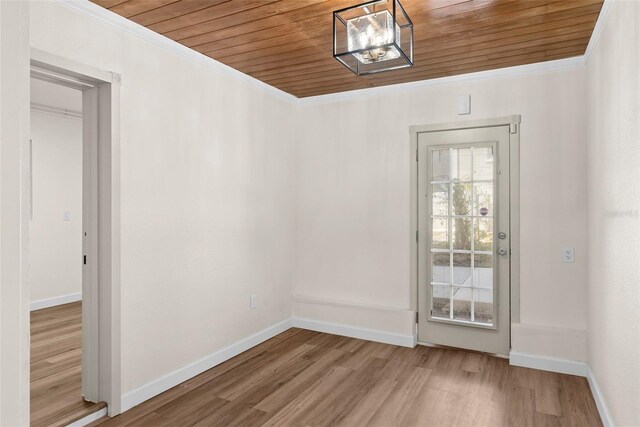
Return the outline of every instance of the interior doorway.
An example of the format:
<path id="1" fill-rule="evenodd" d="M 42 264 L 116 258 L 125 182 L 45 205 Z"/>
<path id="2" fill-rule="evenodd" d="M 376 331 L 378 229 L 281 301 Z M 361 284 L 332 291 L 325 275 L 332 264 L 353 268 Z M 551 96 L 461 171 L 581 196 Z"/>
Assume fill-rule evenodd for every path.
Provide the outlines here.
<path id="1" fill-rule="evenodd" d="M 510 349 L 511 302 L 518 294 L 512 281 L 519 257 L 513 257 L 519 238 L 517 231 L 517 186 L 518 120 L 481 124 L 446 127 L 422 127 L 414 130 L 414 141 L 416 152 L 415 185 L 415 227 L 416 231 L 415 262 L 417 325 L 417 339 L 419 343 L 449 346 L 508 356 Z"/>
<path id="2" fill-rule="evenodd" d="M 23 187 L 25 207 L 30 213 L 28 240 L 24 242 L 30 262 L 29 287 L 32 295 L 31 330 L 32 334 L 31 411 L 32 425 L 65 425 L 89 416 L 120 413 L 120 369 L 119 226 L 120 222 L 119 153 L 119 75 L 94 69 L 38 50 L 32 50 L 31 70 L 32 90 L 32 122 L 28 181 Z"/>
<path id="3" fill-rule="evenodd" d="M 104 402 L 88 402 L 83 399 L 82 384 L 82 347 L 83 229 L 83 146 L 82 91 L 74 87 L 64 86 L 41 78 L 36 71 L 31 79 L 31 118 L 30 161 L 31 203 L 29 229 L 29 278 L 31 301 L 31 357 L 30 361 L 31 405 L 31 426 L 65 425 L 104 408 Z"/>

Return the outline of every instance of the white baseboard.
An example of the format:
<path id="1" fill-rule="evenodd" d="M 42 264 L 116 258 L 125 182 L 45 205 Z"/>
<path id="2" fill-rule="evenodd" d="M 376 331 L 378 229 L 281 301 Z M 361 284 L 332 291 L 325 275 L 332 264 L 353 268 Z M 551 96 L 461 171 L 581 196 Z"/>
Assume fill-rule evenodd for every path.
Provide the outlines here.
<path id="1" fill-rule="evenodd" d="M 294 317 L 292 320 L 292 326 L 300 328 L 337 335 L 390 344 L 407 347 L 415 347 L 416 341 L 415 336 L 406 335 L 402 335 L 350 326 L 324 322 L 309 319 Z"/>
<path id="2" fill-rule="evenodd" d="M 542 370 L 585 377 L 588 381 L 593 396 L 604 427 L 615 427 L 607 406 L 602 392 L 598 384 L 595 376 L 588 363 L 584 362 L 523 353 L 511 351 L 509 358 L 510 365 Z"/>
<path id="3" fill-rule="evenodd" d="M 105 407 L 100 410 L 86 416 L 67 425 L 67 427 L 82 427 L 87 425 L 107 415 L 107 408 Z"/>
<path id="4" fill-rule="evenodd" d="M 51 298 L 43 299 L 30 302 L 30 310 L 32 311 L 51 307 L 69 303 L 83 300 L 82 299 L 82 293 L 78 292 Z"/>
<path id="5" fill-rule="evenodd" d="M 568 360 L 588 360 L 587 355 L 587 333 L 585 329 L 573 329 L 543 325 L 513 322 L 511 325 L 511 343 L 512 349 L 518 353 L 540 355 L 551 355 L 556 358 Z"/>
<path id="6" fill-rule="evenodd" d="M 589 367 L 586 362 L 564 359 L 538 355 L 523 353 L 515 351 L 511 351 L 509 355 L 509 361 L 510 365 L 566 374 L 587 377 Z"/>
<path id="7" fill-rule="evenodd" d="M 587 379 L 599 413 L 604 427 L 614 427 L 613 420 L 609 411 L 603 394 L 600 388 L 596 379 L 595 375 L 588 365 Z"/>
<path id="8" fill-rule="evenodd" d="M 399 308 L 391 306 L 380 306 L 351 301 L 330 299 L 296 294 L 293 298 L 293 319 L 300 319 L 305 322 L 305 328 L 341 335 L 404 346 L 408 346 L 415 341 L 413 337 L 415 333 L 415 312 L 407 308 Z"/>
<path id="9" fill-rule="evenodd" d="M 132 391 L 125 393 L 122 397 L 122 412 L 126 411 L 155 396 L 201 373 L 216 366 L 245 351 L 291 328 L 291 319 L 287 319 L 272 326 L 192 363 L 165 375 Z"/>

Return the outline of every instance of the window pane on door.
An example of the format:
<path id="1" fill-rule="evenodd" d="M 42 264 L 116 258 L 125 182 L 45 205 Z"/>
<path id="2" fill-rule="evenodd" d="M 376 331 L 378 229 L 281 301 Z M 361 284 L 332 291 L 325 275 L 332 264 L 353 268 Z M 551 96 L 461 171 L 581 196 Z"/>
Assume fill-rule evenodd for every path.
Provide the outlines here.
<path id="1" fill-rule="evenodd" d="M 472 286 L 471 265 L 471 254 L 461 253 L 453 253 L 453 284 L 468 286 Z"/>
<path id="2" fill-rule="evenodd" d="M 476 218 L 475 222 L 474 241 L 474 251 L 493 251 L 493 219 Z"/>
<path id="3" fill-rule="evenodd" d="M 473 178 L 475 181 L 486 180 L 493 180 L 494 166 L 493 147 L 474 147 L 473 152 Z"/>
<path id="4" fill-rule="evenodd" d="M 493 217 L 493 183 L 489 182 L 484 182 L 480 183 L 474 183 L 474 192 L 473 215 L 478 216 L 486 217 L 488 218 Z"/>
<path id="5" fill-rule="evenodd" d="M 489 324 L 493 324 L 494 293 L 493 290 L 478 289 L 474 289 L 474 321 L 480 323 Z"/>
<path id="6" fill-rule="evenodd" d="M 493 255 L 485 255 L 475 254 L 474 259 L 474 286 L 479 288 L 492 289 L 493 287 Z"/>
<path id="7" fill-rule="evenodd" d="M 471 250 L 471 228 L 472 222 L 470 218 L 455 218 L 452 220 L 453 230 L 453 240 L 452 249 L 457 250 Z"/>
<path id="8" fill-rule="evenodd" d="M 450 317 L 451 286 L 445 285 L 433 285 L 431 298 L 432 298 L 431 312 L 431 316 L 446 319 Z"/>
<path id="9" fill-rule="evenodd" d="M 434 184 L 432 187 L 432 214 L 438 216 L 447 216 L 449 212 L 449 184 Z"/>
<path id="10" fill-rule="evenodd" d="M 439 150 L 432 150 L 432 167 L 431 171 L 432 181 L 439 182 L 450 182 L 450 149 L 441 149 Z"/>
<path id="11" fill-rule="evenodd" d="M 452 185 L 452 205 L 453 215 L 458 216 L 466 216 L 471 215 L 472 209 L 472 202 L 471 183 L 454 182 Z"/>
<path id="12" fill-rule="evenodd" d="M 472 161 L 472 148 L 462 148 L 458 149 L 456 148 L 451 150 L 451 164 L 450 175 L 452 181 L 458 180 L 459 181 L 470 181 L 472 177 L 471 161 Z"/>
<path id="13" fill-rule="evenodd" d="M 448 284 L 451 283 L 451 278 L 450 253 L 432 253 L 432 282 L 437 283 L 444 283 Z"/>
<path id="14" fill-rule="evenodd" d="M 434 218 L 432 225 L 432 248 L 437 249 L 449 249 L 450 247 L 449 235 L 448 226 L 449 222 L 447 218 Z"/>
<path id="15" fill-rule="evenodd" d="M 453 287 L 453 319 L 457 320 L 470 321 L 472 320 L 472 294 L 473 289 L 469 288 Z"/>
<path id="16" fill-rule="evenodd" d="M 492 325 L 494 314 L 494 273 L 493 269 L 494 211 L 494 178 L 493 147 L 476 147 L 436 149 L 431 151 L 432 180 L 428 188 L 431 207 L 430 265 L 431 269 L 431 318 L 448 321 L 478 323 L 483 325 Z"/>

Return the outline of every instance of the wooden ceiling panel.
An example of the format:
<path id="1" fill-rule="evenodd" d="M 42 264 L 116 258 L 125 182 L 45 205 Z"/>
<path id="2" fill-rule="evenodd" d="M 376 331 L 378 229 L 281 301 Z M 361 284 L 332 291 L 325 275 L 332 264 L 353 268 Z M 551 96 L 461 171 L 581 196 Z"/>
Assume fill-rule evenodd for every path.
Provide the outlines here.
<path id="1" fill-rule="evenodd" d="M 273 86 L 299 97 L 305 97 L 435 78 L 578 56 L 584 54 L 604 0 L 400 0 L 414 24 L 414 67 L 367 76 L 357 77 L 332 57 L 332 11 L 362 2 L 358 0 L 92 0 L 99 5 Z"/>

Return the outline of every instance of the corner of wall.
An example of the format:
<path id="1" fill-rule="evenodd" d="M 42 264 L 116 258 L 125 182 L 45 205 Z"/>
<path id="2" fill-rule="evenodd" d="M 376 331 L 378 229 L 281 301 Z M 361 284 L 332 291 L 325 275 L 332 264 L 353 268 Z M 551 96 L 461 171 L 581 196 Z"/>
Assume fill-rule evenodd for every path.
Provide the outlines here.
<path id="1" fill-rule="evenodd" d="M 300 295 L 293 295 L 293 326 L 322 332 L 397 345 L 409 347 L 415 346 L 415 312 L 411 310 L 361 304 Z"/>

